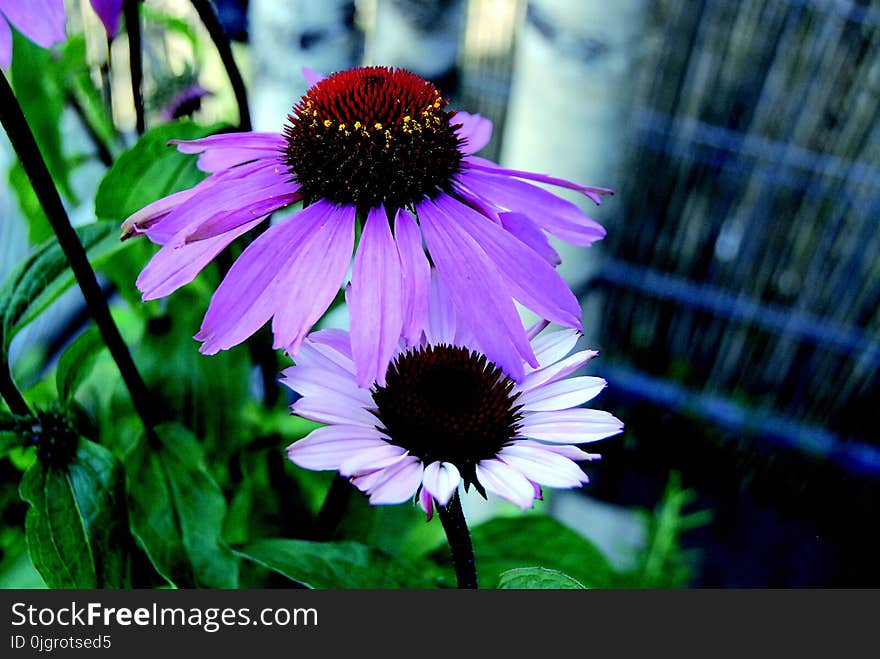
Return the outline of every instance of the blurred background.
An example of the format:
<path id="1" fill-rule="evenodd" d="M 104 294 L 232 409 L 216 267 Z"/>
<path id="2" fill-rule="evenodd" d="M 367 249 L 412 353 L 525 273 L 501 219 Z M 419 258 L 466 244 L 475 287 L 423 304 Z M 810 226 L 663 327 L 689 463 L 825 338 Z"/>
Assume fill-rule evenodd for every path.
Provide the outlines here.
<path id="1" fill-rule="evenodd" d="M 496 130 L 483 155 L 511 167 L 544 172 L 617 190 L 600 208 L 583 206 L 609 230 L 607 238 L 589 250 L 561 248 L 564 274 L 582 299 L 587 344 L 602 353 L 589 370 L 610 382 L 596 404 L 626 421 L 626 433 L 602 444 L 603 461 L 588 468 L 593 481 L 583 492 L 555 494 L 547 504 L 552 514 L 595 541 L 617 568 L 642 571 L 642 584 L 664 587 L 880 586 L 880 230 L 880 3 L 851 0 L 280 0 L 215 0 L 246 80 L 255 130 L 278 131 L 294 101 L 306 90 L 300 67 L 329 72 L 364 63 L 403 66 L 435 82 L 455 107 L 491 118 Z M 200 123 L 235 120 L 235 102 L 222 66 L 189 2 L 149 0 L 144 4 L 145 92 L 149 125 L 169 116 L 193 115 Z M 95 16 L 73 0 L 69 20 L 85 29 L 87 54 L 112 103 L 112 125 L 133 141 L 134 125 L 125 33 L 112 42 L 113 75 L 103 68 L 108 46 Z M 106 167 L 73 106 L 60 117 L 66 148 L 83 156 L 71 174 L 68 201 L 78 222 L 92 219 L 92 194 Z M 64 346 L 57 319 L 83 313 L 74 293 L 15 340 L 19 355 L 35 344 Z M 33 243 L 26 221 L 0 225 L 2 276 Z M 4 137 L 1 164 L 10 171 L 10 187 L 0 191 L 0 211 L 6 218 L 28 214 L 14 183 L 19 172 Z"/>

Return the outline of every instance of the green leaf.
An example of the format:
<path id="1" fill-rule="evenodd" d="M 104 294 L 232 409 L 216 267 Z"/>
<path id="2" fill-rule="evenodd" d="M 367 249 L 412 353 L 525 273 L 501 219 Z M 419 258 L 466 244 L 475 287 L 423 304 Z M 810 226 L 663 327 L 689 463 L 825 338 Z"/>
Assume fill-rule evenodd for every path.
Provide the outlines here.
<path id="1" fill-rule="evenodd" d="M 105 345 L 98 329 L 93 326 L 72 342 L 60 357 L 56 371 L 56 385 L 59 399 L 66 402 L 74 396 L 78 387 L 89 374 L 92 364 Z"/>
<path id="2" fill-rule="evenodd" d="M 191 155 L 181 154 L 167 142 L 172 139 L 194 139 L 218 132 L 224 126 L 201 127 L 187 119 L 158 126 L 145 133 L 134 145 L 120 156 L 106 174 L 100 184 L 95 198 L 95 210 L 97 218 L 110 219 L 120 222 L 145 206 L 171 193 L 190 188 L 207 176 L 197 168 L 197 158 Z"/>
<path id="3" fill-rule="evenodd" d="M 238 563 L 221 539 L 221 532 L 226 510 L 226 502 L 221 490 L 204 467 L 201 447 L 187 430 L 177 424 L 166 424 L 156 428 L 161 446 L 151 447 L 144 439 L 126 459 L 129 505 L 132 530 L 141 543 L 157 571 L 172 584 L 179 587 L 236 588 L 238 580 Z"/>
<path id="4" fill-rule="evenodd" d="M 124 504 L 124 477 L 120 463 L 104 448 L 82 438 L 74 459 L 67 467 L 48 466 L 38 461 L 25 472 L 20 485 L 20 496 L 30 504 L 25 523 L 27 542 L 31 559 L 49 588 L 121 588 L 126 586 L 129 559 L 126 510 Z"/>
<path id="5" fill-rule="evenodd" d="M 471 531 L 479 583 L 485 586 L 499 583 L 502 573 L 515 568 L 541 566 L 562 572 L 590 588 L 612 587 L 617 581 L 617 577 L 607 559 L 593 544 L 571 529 L 550 517 L 539 515 L 531 515 L 515 518 L 496 518 L 475 527 Z M 449 563 L 449 550 L 445 547 L 432 553 L 435 559 L 444 563 Z"/>
<path id="6" fill-rule="evenodd" d="M 503 572 L 500 576 L 498 588 L 503 589 L 585 589 L 584 585 L 560 571 L 539 567 L 530 568 L 516 568 Z"/>
<path id="7" fill-rule="evenodd" d="M 74 282 L 74 278 L 62 249 L 56 240 L 52 239 L 36 248 L 33 253 L 15 268 L 0 288 L 0 355 L 5 354 L 11 340 L 18 331 L 39 314 Z M 102 258 L 119 249 L 121 244 L 118 238 L 118 225 L 112 222 L 97 222 L 77 227 L 76 232 L 91 261 Z"/>
<path id="8" fill-rule="evenodd" d="M 429 570 L 415 563 L 396 558 L 384 552 L 353 541 L 335 542 L 315 542 L 303 540 L 279 539 L 267 539 L 254 542 L 236 550 L 239 555 L 277 572 L 309 588 L 322 589 L 388 589 L 397 588 L 420 589 L 436 587 L 436 583 L 426 575 Z"/>

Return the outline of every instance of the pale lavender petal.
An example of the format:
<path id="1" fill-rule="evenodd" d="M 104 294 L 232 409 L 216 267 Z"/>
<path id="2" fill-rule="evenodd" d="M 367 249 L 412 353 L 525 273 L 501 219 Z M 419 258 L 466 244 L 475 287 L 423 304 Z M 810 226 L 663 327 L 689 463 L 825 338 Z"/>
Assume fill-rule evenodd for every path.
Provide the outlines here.
<path id="1" fill-rule="evenodd" d="M 487 145 L 492 135 L 492 122 L 478 114 L 472 114 L 459 111 L 449 120 L 451 125 L 461 124 L 456 133 L 463 141 L 460 147 L 461 152 L 465 154 L 472 154 L 477 152 Z"/>
<path id="2" fill-rule="evenodd" d="M 557 454 L 574 461 L 591 461 L 601 459 L 601 455 L 593 453 L 586 452 L 574 445 L 568 444 L 548 444 L 526 439 L 518 439 L 511 444 L 513 446 L 523 446 L 537 448 Z"/>
<path id="3" fill-rule="evenodd" d="M 25 36 L 41 47 L 46 48 L 66 40 L 65 24 L 66 20 L 64 0 L 4 0 L 0 5 L 0 12 L 5 15 L 6 19 Z"/>
<path id="4" fill-rule="evenodd" d="M 358 387 L 348 374 L 331 371 L 323 367 L 314 367 L 298 364 L 299 365 L 283 370 L 281 382 L 302 396 L 312 396 L 339 395 L 350 399 L 352 405 L 357 405 L 363 407 L 369 407 L 373 405 L 373 400 L 369 390 Z"/>
<path id="5" fill-rule="evenodd" d="M 313 86 L 325 78 L 324 75 L 319 73 L 313 69 L 304 65 L 301 69 L 301 74 L 302 76 L 310 87 Z"/>
<path id="6" fill-rule="evenodd" d="M 571 329 L 564 329 L 555 332 L 545 333 L 532 340 L 532 345 L 538 362 L 541 367 L 545 367 L 555 363 L 565 357 L 575 346 L 581 335 L 577 330 Z"/>
<path id="7" fill-rule="evenodd" d="M 545 319 L 541 319 L 536 321 L 533 325 L 526 330 L 526 334 L 527 338 L 531 341 L 541 333 L 545 329 L 549 326 L 550 322 Z"/>
<path id="8" fill-rule="evenodd" d="M 582 185 L 572 181 L 543 174 L 526 171 L 503 168 L 489 160 L 474 156 L 472 156 L 463 160 L 465 166 L 495 174 L 501 174 L 548 184 L 573 190 L 580 192 L 588 197 L 598 205 L 601 204 L 601 196 L 615 194 L 612 189 L 602 187 Z"/>
<path id="9" fill-rule="evenodd" d="M 417 343 L 428 322 L 431 270 L 423 247 L 421 233 L 414 219 L 408 212 L 400 209 L 395 217 L 395 237 L 400 257 L 403 285 L 402 293 L 404 313 L 403 318 L 403 336 L 411 346 Z"/>
<path id="10" fill-rule="evenodd" d="M 548 487 L 563 488 L 579 487 L 584 483 L 588 482 L 588 476 L 572 461 L 554 452 L 545 450 L 541 448 L 519 445 L 512 445 L 500 450 L 498 457 L 532 481 Z"/>
<path id="11" fill-rule="evenodd" d="M 512 178 L 507 178 L 469 169 L 458 175 L 459 182 L 452 187 L 469 202 L 481 197 L 502 209 L 525 214 L 537 225 L 562 239 L 575 245 L 588 246 L 604 237 L 606 233 L 602 226 L 584 214 L 576 205 L 534 185 Z"/>
<path id="12" fill-rule="evenodd" d="M 261 217 L 248 223 L 238 226 L 234 230 L 194 244 L 180 245 L 166 244 L 156 253 L 137 278 L 136 285 L 141 292 L 143 300 L 151 300 L 167 296 L 179 288 L 191 282 L 214 258 L 234 240 L 259 224 L 265 218 Z"/>
<path id="13" fill-rule="evenodd" d="M 322 427 L 312 431 L 308 436 L 290 445 L 287 449 L 287 457 L 296 464 L 304 468 L 317 470 L 338 469 L 342 462 L 363 451 L 388 444 L 368 428 L 353 426 L 335 425 Z"/>
<path id="14" fill-rule="evenodd" d="M 447 195 L 441 194 L 436 199 L 437 206 L 449 216 L 485 253 L 488 258 L 496 267 L 500 275 L 508 284 L 514 298 L 543 318 L 565 326 L 581 329 L 580 315 L 581 311 L 578 301 L 558 272 L 542 257 L 491 220 Z"/>
<path id="15" fill-rule="evenodd" d="M 401 503 L 413 497 L 422 481 L 423 465 L 417 458 L 409 456 L 386 470 L 391 472 L 383 481 L 370 488 L 370 503 L 376 505 Z"/>
<path id="16" fill-rule="evenodd" d="M 340 464 L 339 472 L 342 476 L 351 477 L 389 467 L 400 461 L 407 455 L 407 451 L 399 446 L 384 442 L 384 445 L 362 450 L 353 455 Z"/>
<path id="17" fill-rule="evenodd" d="M 249 245 L 235 262 L 215 292 L 196 339 L 203 342 L 200 350 L 208 355 L 238 344 L 254 333 L 279 309 L 287 295 L 286 282 L 289 267 L 306 241 L 314 239 L 326 218 L 336 211 L 332 203 L 319 201 L 280 223 L 272 226 Z"/>
<path id="18" fill-rule="evenodd" d="M 351 285 L 350 323 L 351 329 L 351 348 L 357 370 L 357 384 L 362 387 L 369 387 L 373 382 L 385 387 L 385 376 L 388 365 L 397 349 L 403 325 L 402 275 L 397 245 L 392 235 L 384 206 L 380 206 L 369 211 L 355 255 Z"/>
<path id="19" fill-rule="evenodd" d="M 423 479 L 423 485 L 438 502 L 441 505 L 445 506 L 449 501 L 458 486 L 461 479 L 459 471 L 452 463 L 436 461 L 428 465 L 425 469 Z"/>
<path id="20" fill-rule="evenodd" d="M 91 5 L 103 24 L 110 39 L 114 38 L 118 32 L 123 0 L 90 0 Z"/>
<path id="21" fill-rule="evenodd" d="M 372 413 L 360 406 L 355 404 L 348 398 L 342 395 L 326 395 L 321 397 L 309 396 L 298 399 L 291 406 L 292 412 L 304 418 L 324 424 L 341 424 L 362 426 L 366 428 L 377 428 L 381 423 Z"/>
<path id="22" fill-rule="evenodd" d="M 525 411 L 544 411 L 563 410 L 576 407 L 592 399 L 601 392 L 607 383 L 603 378 L 587 376 L 581 376 L 560 380 L 531 390 L 520 395 L 516 402 Z"/>
<path id="23" fill-rule="evenodd" d="M 526 392 L 542 385 L 560 380 L 582 367 L 590 360 L 599 354 L 596 350 L 584 350 L 573 354 L 555 363 L 528 373 L 522 383 L 517 386 L 518 391 Z"/>
<path id="24" fill-rule="evenodd" d="M 275 301 L 275 314 L 272 325 L 274 336 L 273 348 L 282 348 L 293 356 L 312 327 L 324 314 L 340 289 L 348 271 L 354 244 L 355 224 L 355 208 L 344 206 L 339 208 L 332 207 L 321 225 L 307 233 L 299 247 L 291 253 L 278 278 L 280 282 Z M 295 216 L 287 221 L 296 221 L 299 216 Z"/>
<path id="25" fill-rule="evenodd" d="M 313 341 L 329 347 L 335 350 L 335 351 L 351 360 L 352 356 L 349 333 L 344 330 L 336 328 L 329 328 L 313 332 L 309 338 Z"/>
<path id="26" fill-rule="evenodd" d="M 520 422 L 519 433 L 527 437 L 543 441 L 564 444 L 579 444 L 600 440 L 620 433 L 623 429 L 623 423 L 606 411 L 581 408 L 577 408 L 565 411 L 539 412 L 527 415 Z"/>
<path id="27" fill-rule="evenodd" d="M 322 342 L 314 340 L 315 335 L 330 330 L 321 330 L 320 332 L 311 334 L 304 342 L 297 354 L 296 360 L 298 364 L 318 367 L 336 372 L 353 380 L 355 369 L 352 358 L 333 347 Z M 346 342 L 348 336 L 346 332 Z"/>
<path id="28" fill-rule="evenodd" d="M 442 210 L 430 201 L 419 205 L 418 212 L 428 249 L 445 289 L 452 300 L 460 320 L 464 320 L 477 337 L 481 351 L 516 381 L 522 380 L 524 373 L 523 359 L 534 366 L 538 365 L 515 307 L 496 269 L 479 245 Z"/>
<path id="29" fill-rule="evenodd" d="M 12 57 L 12 34 L 9 26 L 4 17 L 0 14 L 0 68 L 7 68 L 11 65 Z"/>
<path id="30" fill-rule="evenodd" d="M 247 162 L 257 160 L 267 161 L 275 166 L 278 173 L 291 178 L 283 159 L 283 152 L 286 143 L 282 135 L 275 133 L 248 132 L 219 134 L 194 140 L 170 140 L 169 144 L 177 145 L 178 151 L 188 154 L 200 154 L 197 165 L 202 171 L 217 172 Z"/>
<path id="31" fill-rule="evenodd" d="M 479 461 L 475 468 L 477 479 L 486 489 L 513 503 L 523 509 L 533 506 L 535 491 L 530 481 L 519 472 L 508 465 L 495 459 Z"/>
<path id="32" fill-rule="evenodd" d="M 424 330 L 427 341 L 433 345 L 445 344 L 450 345 L 455 344 L 456 330 L 456 314 L 450 298 L 443 285 L 436 271 L 432 269 L 430 273 L 430 290 L 428 320 Z"/>
<path id="33" fill-rule="evenodd" d="M 498 214 L 504 228 L 554 266 L 561 264 L 561 258 L 550 242 L 546 234 L 533 222 L 525 215 L 521 213 L 502 212 Z"/>

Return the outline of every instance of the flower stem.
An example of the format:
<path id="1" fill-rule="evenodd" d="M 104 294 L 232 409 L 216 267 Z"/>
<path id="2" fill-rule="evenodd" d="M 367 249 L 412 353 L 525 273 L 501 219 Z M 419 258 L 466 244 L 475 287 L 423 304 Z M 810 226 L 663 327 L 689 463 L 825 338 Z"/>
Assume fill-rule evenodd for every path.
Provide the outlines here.
<path id="1" fill-rule="evenodd" d="M 233 55 L 230 43 L 220 23 L 215 10 L 210 0 L 190 0 L 214 43 L 229 78 L 235 97 L 239 114 L 239 130 L 244 131 L 250 131 L 252 127 L 245 86 Z"/>
<path id="2" fill-rule="evenodd" d="M 123 9 L 128 37 L 132 91 L 136 116 L 136 129 L 139 136 L 145 132 L 145 123 L 143 93 L 142 89 L 143 73 L 140 16 L 140 0 L 125 0 Z"/>
<path id="3" fill-rule="evenodd" d="M 0 71 L 0 121 L 28 177 L 48 219 L 86 301 L 91 314 L 122 376 L 130 395 L 134 406 L 146 429 L 148 441 L 156 441 L 153 429 L 157 421 L 150 403 L 150 394 L 112 317 L 108 306 L 85 251 L 69 220 L 58 192 L 19 104 L 4 74 Z"/>
<path id="4" fill-rule="evenodd" d="M 316 519 L 314 536 L 316 540 L 325 541 L 332 538 L 348 506 L 354 487 L 346 478 L 337 474 L 333 480 Z"/>
<path id="5" fill-rule="evenodd" d="M 477 589 L 477 578 L 473 548 L 467 524 L 462 510 L 458 492 L 455 492 L 446 506 L 436 505 L 439 517 L 447 538 L 451 551 L 459 589 Z"/>
<path id="6" fill-rule="evenodd" d="M 30 416 L 31 412 L 26 402 L 21 393 L 16 386 L 11 374 L 9 365 L 5 358 L 0 358 L 0 394 L 6 402 L 11 412 L 18 416 Z"/>

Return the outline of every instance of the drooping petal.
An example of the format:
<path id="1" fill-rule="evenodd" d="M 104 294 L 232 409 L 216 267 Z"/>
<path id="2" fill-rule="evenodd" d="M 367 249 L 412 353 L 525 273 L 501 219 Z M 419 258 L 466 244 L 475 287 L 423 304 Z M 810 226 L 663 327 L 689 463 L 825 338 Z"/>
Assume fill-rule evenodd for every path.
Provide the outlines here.
<path id="1" fill-rule="evenodd" d="M 559 324 L 581 329 L 580 308 L 578 301 L 558 272 L 541 256 L 488 218 L 448 196 L 440 194 L 435 203 L 465 232 L 473 239 L 495 265 L 502 278 L 507 282 L 514 297 L 524 305 L 542 317 Z"/>
<path id="2" fill-rule="evenodd" d="M 423 487 L 419 494 L 419 503 L 426 514 L 426 521 L 431 521 L 434 511 L 433 498 L 430 492 L 429 492 Z"/>
<path id="3" fill-rule="evenodd" d="M 504 228 L 540 255 L 552 265 L 557 267 L 561 262 L 561 258 L 550 242 L 546 234 L 533 222 L 526 215 L 519 213 L 503 212 L 498 214 Z"/>
<path id="4" fill-rule="evenodd" d="M 345 460 L 339 467 L 339 472 L 342 476 L 351 477 L 389 467 L 400 461 L 407 455 L 407 451 L 402 447 L 385 442 L 383 446 L 377 446 L 362 450 Z"/>
<path id="5" fill-rule="evenodd" d="M 436 500 L 442 505 L 446 505 L 456 490 L 461 479 L 459 471 L 452 463 L 436 461 L 428 465 L 425 469 L 423 480 L 423 485 Z"/>
<path id="6" fill-rule="evenodd" d="M 191 282 L 217 255 L 237 238 L 256 226 L 265 218 L 260 217 L 228 232 L 200 242 L 182 245 L 166 244 L 158 251 L 140 273 L 136 281 L 136 286 L 142 293 L 143 300 L 152 300 L 167 296 L 179 288 Z"/>
<path id="7" fill-rule="evenodd" d="M 517 312 L 495 267 L 477 243 L 439 208 L 432 201 L 419 204 L 418 212 L 428 249 L 442 282 L 454 305 L 459 319 L 464 320 L 475 335 L 483 352 L 517 382 L 524 376 L 523 359 L 537 367 L 537 363 Z"/>
<path id="8" fill-rule="evenodd" d="M 527 439 L 518 438 L 510 445 L 515 446 L 523 446 L 535 448 L 554 453 L 560 455 L 573 461 L 591 461 L 601 459 L 601 455 L 593 453 L 586 452 L 574 445 L 566 444 L 549 444 Z"/>
<path id="9" fill-rule="evenodd" d="M 200 330 L 194 338 L 204 343 L 200 350 L 207 355 L 239 344 L 267 322 L 280 306 L 289 267 L 308 240 L 314 241 L 319 229 L 334 210 L 332 204 L 319 201 L 284 221 L 269 228 L 244 250 L 214 293 Z"/>
<path id="10" fill-rule="evenodd" d="M 304 438 L 293 443 L 287 449 L 287 457 L 296 464 L 304 468 L 316 470 L 338 469 L 345 460 L 365 450 L 388 444 L 376 432 L 364 427 L 341 425 L 333 425 L 316 429 Z"/>
<path id="11" fill-rule="evenodd" d="M 532 346 L 540 367 L 546 367 L 558 361 L 566 356 L 575 346 L 581 335 L 578 331 L 571 329 L 565 329 L 553 332 L 544 333 L 532 340 Z"/>
<path id="12" fill-rule="evenodd" d="M 279 276 L 280 286 L 278 290 L 272 327 L 275 338 L 273 348 L 282 348 L 293 357 L 309 330 L 321 318 L 340 289 L 349 267 L 354 243 L 355 208 L 343 206 L 339 208 L 332 207 L 322 223 L 307 234 L 297 249 L 290 256 Z"/>
<path id="13" fill-rule="evenodd" d="M 580 192 L 588 197 L 598 205 L 602 203 L 600 198 L 604 195 L 613 195 L 614 191 L 608 188 L 583 185 L 569 180 L 533 172 L 504 168 L 488 160 L 475 156 L 464 159 L 465 166 L 495 174 L 501 174 L 548 184 L 573 190 Z"/>
<path id="14" fill-rule="evenodd" d="M 466 112 L 458 111 L 450 120 L 451 125 L 461 124 L 456 133 L 462 140 L 460 150 L 466 154 L 472 154 L 477 152 L 487 145 L 492 135 L 492 121 L 477 114 L 471 114 Z"/>
<path id="15" fill-rule="evenodd" d="M 201 154 L 196 165 L 204 172 L 218 172 L 231 167 L 254 160 L 265 160 L 277 167 L 279 172 L 290 177 L 283 162 L 283 150 L 286 144 L 282 135 L 275 133 L 248 132 L 219 134 L 193 140 L 170 140 L 169 144 L 177 145 L 178 152 L 189 154 Z"/>
<path id="16" fill-rule="evenodd" d="M 413 496 L 421 483 L 424 469 L 421 461 L 412 456 L 408 456 L 385 471 L 390 472 L 384 480 L 370 488 L 370 503 L 377 505 L 402 503 Z"/>
<path id="17" fill-rule="evenodd" d="M 530 481 L 514 468 L 496 459 L 489 459 L 477 463 L 475 470 L 478 481 L 488 490 L 524 509 L 532 507 L 534 500 L 535 491 Z"/>
<path id="18" fill-rule="evenodd" d="M 403 325 L 402 277 L 397 244 L 392 236 L 384 205 L 369 211 L 354 259 L 349 310 L 351 321 L 351 347 L 357 371 L 358 386 L 367 387 L 374 382 L 384 387 L 387 367 L 397 349 Z"/>
<path id="19" fill-rule="evenodd" d="M 164 219 L 184 202 L 198 193 L 198 185 L 169 195 L 149 204 L 130 216 L 123 222 L 121 239 L 124 240 L 135 236 L 144 234 L 149 235 L 149 230 Z M 163 245 L 177 232 L 168 232 L 167 235 L 160 234 L 153 237 L 153 241 Z"/>
<path id="20" fill-rule="evenodd" d="M 118 32 L 120 20 L 120 15 L 122 10 L 123 0 L 90 0 L 91 5 L 94 10 L 103 24 L 107 33 L 108 39 L 113 39 Z"/>
<path id="21" fill-rule="evenodd" d="M 606 385 L 606 381 L 602 378 L 587 376 L 581 376 L 557 381 L 521 394 L 517 401 L 524 411 L 544 411 L 563 410 L 576 407 L 594 398 Z"/>
<path id="22" fill-rule="evenodd" d="M 297 191 L 291 192 L 289 183 L 283 182 L 266 188 L 255 190 L 249 190 L 236 200 L 236 208 L 229 210 L 216 212 L 203 220 L 188 226 L 182 233 L 184 242 L 189 243 L 201 241 L 234 230 L 244 223 L 249 222 L 256 218 L 264 218 L 277 211 L 301 200 L 303 196 Z"/>
<path id="23" fill-rule="evenodd" d="M 63 0 L 3 0 L 0 4 L 0 11 L 13 26 L 29 39 L 41 47 L 46 48 L 66 40 L 66 14 Z"/>
<path id="24" fill-rule="evenodd" d="M 546 383 L 554 382 L 563 378 L 574 372 L 583 366 L 590 360 L 599 354 L 596 350 L 584 350 L 573 354 L 555 363 L 528 373 L 522 383 L 517 386 L 518 391 L 527 392 Z"/>
<path id="25" fill-rule="evenodd" d="M 421 233 L 413 217 L 407 211 L 400 209 L 395 218 L 395 237 L 400 257 L 402 277 L 403 321 L 403 336 L 410 345 L 416 344 L 428 322 L 431 272 L 430 266 L 424 252 Z"/>
<path id="26" fill-rule="evenodd" d="M 566 444 L 579 444 L 600 440 L 620 433 L 623 429 L 623 423 L 608 412 L 584 408 L 577 408 L 564 411 L 540 412 L 526 415 L 520 422 L 519 431 L 521 435 L 546 442 Z"/>
<path id="27" fill-rule="evenodd" d="M 584 483 L 588 482 L 588 477 L 576 464 L 567 458 L 550 451 L 535 447 L 519 445 L 512 445 L 501 450 L 498 457 L 530 480 L 549 487 L 562 488 L 578 487 Z"/>

